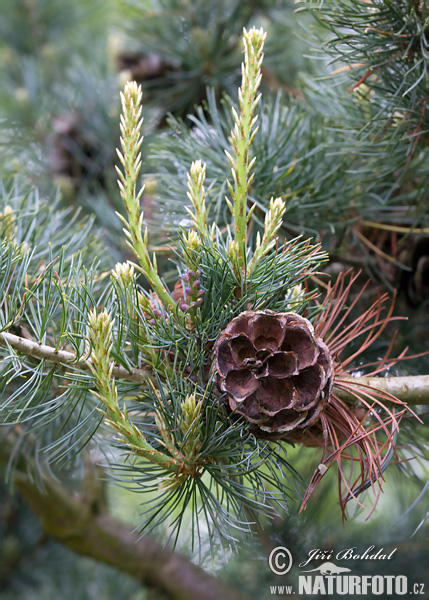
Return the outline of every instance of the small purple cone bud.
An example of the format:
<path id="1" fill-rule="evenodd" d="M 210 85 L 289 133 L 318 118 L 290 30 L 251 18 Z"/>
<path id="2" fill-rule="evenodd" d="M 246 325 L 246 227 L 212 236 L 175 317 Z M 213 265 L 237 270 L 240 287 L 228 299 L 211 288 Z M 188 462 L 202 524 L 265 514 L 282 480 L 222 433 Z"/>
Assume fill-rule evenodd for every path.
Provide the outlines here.
<path id="1" fill-rule="evenodd" d="M 197 277 L 201 277 L 202 273 L 202 272 L 201 270 L 197 270 L 197 271 L 196 273 Z"/>
<path id="2" fill-rule="evenodd" d="M 185 290 L 186 295 L 191 296 L 193 293 L 192 289 L 190 287 L 186 287 Z"/>
<path id="3" fill-rule="evenodd" d="M 192 308 L 193 306 L 194 308 L 198 306 L 198 303 L 195 301 L 194 300 L 191 304 Z"/>
<path id="4" fill-rule="evenodd" d="M 196 279 L 193 283 L 193 287 L 196 288 L 200 287 L 200 282 L 201 284 L 200 280 Z"/>
<path id="5" fill-rule="evenodd" d="M 194 278 L 195 276 L 195 275 L 194 271 L 190 270 L 189 270 L 187 274 L 188 274 L 189 277 Z"/>
<path id="6" fill-rule="evenodd" d="M 199 297 L 196 302 L 198 304 L 196 305 L 201 305 L 203 301 L 203 298 L 201 297 Z"/>
<path id="7" fill-rule="evenodd" d="M 154 317 L 159 317 L 161 316 L 161 312 L 157 309 L 154 309 L 153 312 Z"/>
<path id="8" fill-rule="evenodd" d="M 192 376 L 189 376 L 189 380 L 190 380 L 194 383 L 198 382 L 197 381 L 197 379 L 194 375 L 190 375 Z"/>
<path id="9" fill-rule="evenodd" d="M 153 325 L 155 324 L 155 319 L 150 319 L 149 322 L 150 323 Z"/>
<path id="10" fill-rule="evenodd" d="M 188 305 L 185 303 L 184 303 L 180 305 L 180 309 L 184 312 L 188 309 Z"/>
<path id="11" fill-rule="evenodd" d="M 186 273 L 182 275 L 182 280 L 186 282 L 190 281 L 189 280 L 189 275 L 190 274 Z"/>
<path id="12" fill-rule="evenodd" d="M 205 291 L 200 289 L 197 293 L 197 297 L 200 298 L 203 296 L 204 296 L 205 292 Z"/>

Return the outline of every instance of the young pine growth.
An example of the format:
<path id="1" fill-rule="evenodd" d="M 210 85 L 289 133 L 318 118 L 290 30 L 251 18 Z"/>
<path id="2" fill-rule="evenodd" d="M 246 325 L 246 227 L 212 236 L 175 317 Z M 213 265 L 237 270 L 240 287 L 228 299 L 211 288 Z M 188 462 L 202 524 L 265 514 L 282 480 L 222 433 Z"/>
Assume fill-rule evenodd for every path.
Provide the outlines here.
<path id="1" fill-rule="evenodd" d="M 207 212 L 205 204 L 205 193 L 204 184 L 206 171 L 206 167 L 199 160 L 193 162 L 187 177 L 188 179 L 188 190 L 187 195 L 193 207 L 193 212 L 188 207 L 187 210 L 192 219 L 195 231 L 202 238 L 207 232 Z"/>
<path id="2" fill-rule="evenodd" d="M 283 222 L 283 217 L 286 207 L 286 203 L 280 198 L 275 199 L 271 199 L 269 210 L 265 217 L 264 227 L 264 231 L 262 240 L 259 232 L 257 233 L 255 250 L 252 258 L 248 265 L 247 270 L 248 274 L 251 274 L 259 262 L 276 244 L 276 235 L 281 227 Z"/>
<path id="3" fill-rule="evenodd" d="M 120 125 L 121 133 L 121 151 L 116 150 L 122 166 L 123 172 L 117 167 L 117 172 L 120 178 L 118 182 L 122 199 L 127 213 L 127 219 L 117 213 L 125 227 L 124 232 L 128 239 L 127 242 L 140 262 L 137 266 L 165 306 L 172 306 L 173 302 L 158 274 L 155 255 L 151 261 L 148 250 L 148 240 L 147 227 L 143 236 L 143 213 L 140 209 L 140 201 L 144 190 L 144 186 L 137 192 L 137 183 L 141 165 L 141 155 L 139 151 L 143 140 L 141 133 L 142 120 L 141 115 L 142 110 L 141 103 L 142 94 L 141 87 L 134 82 L 128 82 L 121 94 L 122 112 Z"/>
<path id="4" fill-rule="evenodd" d="M 227 182 L 232 201 L 226 200 L 234 218 L 235 228 L 235 240 L 237 244 L 237 260 L 240 268 L 245 269 L 247 249 L 246 238 L 248 221 L 254 208 L 247 212 L 247 199 L 254 175 L 251 171 L 256 158 L 250 159 L 251 145 L 258 129 L 256 125 L 258 117 L 255 112 L 261 96 L 257 94 L 262 78 L 261 69 L 263 58 L 263 48 L 266 35 L 262 29 L 253 28 L 249 31 L 244 30 L 243 36 L 245 60 L 242 66 L 242 82 L 238 92 L 240 110 L 239 114 L 233 109 L 235 124 L 231 135 L 233 154 L 227 153 L 231 168 L 233 183 Z"/>

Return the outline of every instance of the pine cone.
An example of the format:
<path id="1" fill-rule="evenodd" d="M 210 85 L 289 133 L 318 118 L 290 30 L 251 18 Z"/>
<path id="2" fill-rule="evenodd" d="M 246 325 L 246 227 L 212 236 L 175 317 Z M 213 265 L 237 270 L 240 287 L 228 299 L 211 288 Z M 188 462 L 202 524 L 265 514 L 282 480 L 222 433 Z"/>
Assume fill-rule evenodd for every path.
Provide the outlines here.
<path id="1" fill-rule="evenodd" d="M 328 348 L 320 338 L 315 338 L 312 324 L 306 319 L 294 313 L 278 313 L 267 311 L 247 311 L 232 320 L 218 338 L 215 347 L 215 368 L 217 372 L 219 390 L 225 393 L 230 409 L 243 417 L 252 424 L 251 430 L 258 437 L 269 439 L 293 438 L 317 421 L 322 410 L 328 401 L 333 382 L 333 364 Z"/>

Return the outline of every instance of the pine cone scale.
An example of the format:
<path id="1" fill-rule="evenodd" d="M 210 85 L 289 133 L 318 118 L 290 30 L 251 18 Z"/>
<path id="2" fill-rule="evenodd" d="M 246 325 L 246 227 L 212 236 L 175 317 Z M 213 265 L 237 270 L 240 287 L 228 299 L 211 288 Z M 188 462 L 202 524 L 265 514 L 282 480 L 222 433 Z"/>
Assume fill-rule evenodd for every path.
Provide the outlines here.
<path id="1" fill-rule="evenodd" d="M 298 375 L 292 378 L 293 383 L 299 392 L 299 400 L 295 407 L 295 411 L 306 410 L 313 407 L 317 403 L 323 388 L 324 376 L 323 368 L 319 365 L 315 365 L 304 370 Z"/>
<path id="2" fill-rule="evenodd" d="M 274 416 L 280 411 L 286 408 L 290 408 L 295 405 L 297 398 L 296 388 L 290 380 L 280 380 L 276 378 L 267 377 L 266 379 L 261 382 L 261 385 L 255 393 L 259 408 L 262 413 L 270 416 Z"/>
<path id="3" fill-rule="evenodd" d="M 249 337 L 253 342 L 256 349 L 261 350 L 269 349 L 275 351 L 279 349 L 284 339 L 285 331 L 285 323 L 283 318 L 276 319 L 272 319 L 270 314 L 258 314 L 249 322 Z"/>
<path id="4" fill-rule="evenodd" d="M 231 338 L 229 342 L 233 359 L 239 364 L 246 365 L 246 360 L 250 359 L 255 357 L 256 352 L 255 348 L 249 338 L 243 334 Z"/>
<path id="5" fill-rule="evenodd" d="M 218 373 L 224 377 L 235 367 L 235 363 L 229 343 L 229 339 L 225 339 L 217 346 L 216 361 L 216 368 Z"/>
<path id="6" fill-rule="evenodd" d="M 270 420 L 270 425 L 258 424 L 260 429 L 264 432 L 269 433 L 273 433 L 273 430 L 277 434 L 293 431 L 305 420 L 307 413 L 297 413 L 293 410 L 283 410 Z M 274 436 L 272 439 L 276 439 Z"/>
<path id="7" fill-rule="evenodd" d="M 243 400 L 255 392 L 259 388 L 259 383 L 251 371 L 247 369 L 241 369 L 239 370 L 234 370 L 229 372 L 224 381 L 224 390 L 233 396 L 237 401 Z"/>
<path id="8" fill-rule="evenodd" d="M 282 349 L 287 350 L 294 350 L 294 351 L 298 357 L 299 367 L 300 370 L 313 365 L 317 359 L 318 353 L 313 334 L 313 328 L 309 329 L 308 326 L 297 324 L 293 324 L 287 328 Z"/>
<path id="9" fill-rule="evenodd" d="M 298 374 L 298 364 L 297 355 L 293 352 L 277 352 L 267 359 L 268 368 L 269 372 L 272 377 L 283 378 Z"/>
<path id="10" fill-rule="evenodd" d="M 259 424 L 270 419 L 269 415 L 262 416 L 261 413 L 260 408 L 255 395 L 253 395 L 240 402 L 236 401 L 235 399 L 231 398 L 230 403 L 230 407 L 232 411 L 239 409 L 239 414 L 245 415 L 246 419 L 251 423 L 255 424 Z"/>

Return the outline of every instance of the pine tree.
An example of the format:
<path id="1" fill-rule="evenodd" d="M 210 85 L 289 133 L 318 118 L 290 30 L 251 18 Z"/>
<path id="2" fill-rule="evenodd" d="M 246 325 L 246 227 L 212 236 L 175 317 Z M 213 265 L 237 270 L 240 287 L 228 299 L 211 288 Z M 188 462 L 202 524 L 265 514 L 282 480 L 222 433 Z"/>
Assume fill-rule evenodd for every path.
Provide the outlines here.
<path id="1" fill-rule="evenodd" d="M 188 547 L 193 559 L 207 565 L 207 556 L 242 552 L 257 534 L 262 546 L 269 549 L 272 523 L 300 553 L 298 533 L 307 516 L 338 505 L 343 522 L 364 504 L 366 517 L 374 512 L 386 477 L 397 461 L 402 484 L 406 477 L 419 503 L 424 493 L 417 460 L 409 462 L 404 442 L 424 437 L 424 406 L 428 401 L 429 376 L 402 367 L 407 356 L 403 333 L 389 333 L 401 320 L 387 291 L 375 296 L 376 282 L 391 286 L 402 278 L 409 303 L 418 304 L 425 300 L 427 171 L 426 52 L 427 7 L 420 2 L 300 2 L 305 27 L 315 18 L 320 53 L 338 62 L 321 83 L 313 72 L 293 81 L 300 93 L 260 93 L 264 72 L 264 29 L 244 28 L 241 82 L 237 99 L 220 95 L 225 90 L 232 95 L 236 66 L 222 68 L 237 59 L 237 44 L 223 32 L 239 20 L 255 18 L 253 3 L 232 5 L 231 12 L 213 17 L 220 27 L 213 33 L 221 61 L 215 90 L 207 89 L 207 101 L 184 121 L 179 115 L 205 92 L 183 77 L 164 101 L 165 81 L 153 79 L 151 92 L 131 80 L 121 93 L 120 146 L 117 152 L 117 220 L 124 226 L 125 258 L 117 262 L 104 250 L 94 221 L 30 185 L 32 173 L 6 178 L 2 189 L 0 283 L 1 419 L 0 455 L 6 466 L 6 480 L 20 491 L 40 518 L 45 532 L 77 552 L 104 562 L 173 598 L 245 598 L 243 593 L 207 573 L 176 550 Z M 107 475 L 141 495 L 143 508 L 137 534 L 111 516 L 103 480 Z M 184 10 L 186 29 L 196 34 L 196 7 L 170 0 L 144 25 L 153 39 L 148 52 L 168 63 L 160 49 L 176 24 L 160 10 Z M 165 109 L 178 109 L 145 148 L 141 105 L 158 91 Z M 178 42 L 179 72 L 188 68 L 184 59 L 196 41 L 184 35 Z M 367 284 L 346 266 L 361 262 L 375 278 Z M 169 233 L 168 247 L 161 247 L 156 229 Z M 142 170 L 146 171 L 150 197 L 139 183 Z M 267 15 L 288 5 L 266 2 Z M 337 499 L 329 491 L 336 476 Z M 107 203 L 100 203 L 98 213 L 107 212 Z M 30 156 L 24 143 L 19 156 Z M 404 279 L 404 256 L 410 262 Z M 143 152 L 152 171 L 141 163 Z M 163 548 L 156 536 L 174 548 Z M 112 218 L 103 214 L 99 226 Z"/>

